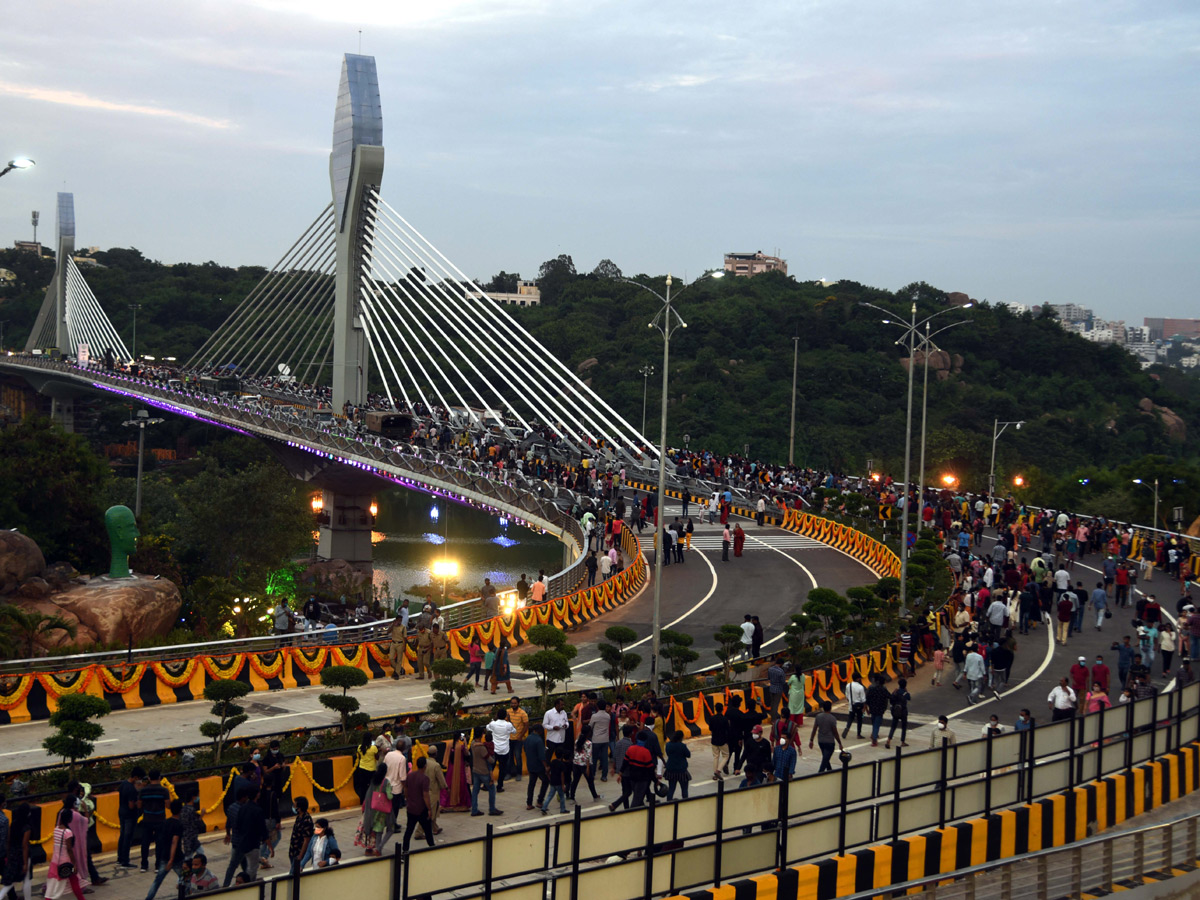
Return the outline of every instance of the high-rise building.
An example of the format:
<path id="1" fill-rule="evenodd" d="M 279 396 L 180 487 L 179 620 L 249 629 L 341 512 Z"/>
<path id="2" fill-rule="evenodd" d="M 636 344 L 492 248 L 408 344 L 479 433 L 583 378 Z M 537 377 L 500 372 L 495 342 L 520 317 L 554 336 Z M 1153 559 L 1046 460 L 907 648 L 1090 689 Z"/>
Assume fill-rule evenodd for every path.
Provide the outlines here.
<path id="1" fill-rule="evenodd" d="M 1156 318 L 1145 317 L 1144 326 L 1149 329 L 1149 340 L 1162 340 L 1169 339 L 1176 335 L 1180 335 L 1195 339 L 1200 338 L 1200 319 Z"/>

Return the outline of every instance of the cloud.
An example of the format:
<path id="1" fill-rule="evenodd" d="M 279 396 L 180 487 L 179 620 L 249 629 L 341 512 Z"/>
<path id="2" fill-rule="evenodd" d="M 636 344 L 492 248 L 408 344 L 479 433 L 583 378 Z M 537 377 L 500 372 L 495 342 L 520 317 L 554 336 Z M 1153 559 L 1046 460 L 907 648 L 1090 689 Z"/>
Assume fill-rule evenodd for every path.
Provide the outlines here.
<path id="1" fill-rule="evenodd" d="M 0 94 L 42 102 L 87 109 L 163 118 L 210 129 L 227 130 L 235 126 L 227 119 L 217 119 L 179 110 L 110 101 L 80 92 L 0 81 Z"/>

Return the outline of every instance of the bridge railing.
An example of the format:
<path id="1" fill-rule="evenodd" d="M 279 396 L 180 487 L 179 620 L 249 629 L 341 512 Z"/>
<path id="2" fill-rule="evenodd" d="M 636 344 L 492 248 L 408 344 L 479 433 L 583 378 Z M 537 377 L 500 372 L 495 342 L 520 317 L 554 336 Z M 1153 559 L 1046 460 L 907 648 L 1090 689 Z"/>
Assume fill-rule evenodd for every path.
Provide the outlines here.
<path id="1" fill-rule="evenodd" d="M 259 888 L 261 898 L 287 885 L 290 900 L 353 888 L 376 897 L 450 893 L 497 898 L 594 897 L 619 900 L 675 894 L 765 873 L 781 878 L 788 867 L 800 866 L 812 880 L 802 897 L 817 897 L 816 880 L 832 857 L 840 876 L 843 860 L 861 876 L 880 893 L 880 858 L 910 838 L 907 871 L 939 873 L 937 881 L 952 877 L 959 861 L 1022 853 L 1084 837 L 1094 818 L 1101 829 L 1156 807 L 1195 788 L 1200 735 L 1200 685 L 1082 717 L 1016 732 L 904 753 L 798 779 L 737 789 L 729 782 L 718 782 L 717 793 L 585 818 L 578 807 L 571 819 L 501 831 L 488 827 L 481 837 L 412 850 L 405 858 L 369 860 L 301 876 L 297 884 L 284 876 Z M 1096 865 L 1094 874 L 1112 878 L 1113 872 Z"/>

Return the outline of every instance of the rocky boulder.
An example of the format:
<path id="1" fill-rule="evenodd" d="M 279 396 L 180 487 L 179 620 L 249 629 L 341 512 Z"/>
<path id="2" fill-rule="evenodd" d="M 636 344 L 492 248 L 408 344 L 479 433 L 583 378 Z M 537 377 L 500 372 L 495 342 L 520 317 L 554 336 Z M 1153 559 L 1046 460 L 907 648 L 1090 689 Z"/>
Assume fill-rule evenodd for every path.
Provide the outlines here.
<path id="1" fill-rule="evenodd" d="M 1169 408 L 1155 404 L 1148 398 L 1142 398 L 1137 405 L 1142 414 L 1159 417 L 1171 440 L 1182 442 L 1186 440 L 1187 434 L 1186 422 L 1177 414 Z"/>
<path id="2" fill-rule="evenodd" d="M 94 634 L 96 641 L 126 643 L 132 638 L 134 642 L 167 633 L 174 626 L 181 604 L 179 588 L 169 580 L 138 576 L 122 579 L 110 579 L 103 575 L 51 596 L 53 604 L 77 618 L 79 622 Z"/>
<path id="3" fill-rule="evenodd" d="M 958 375 L 962 372 L 964 361 L 962 356 L 958 354 L 951 354 L 943 350 L 934 350 L 928 353 L 928 365 L 930 373 L 937 380 L 944 381 L 952 374 Z M 917 350 L 914 355 L 913 361 L 916 367 L 916 374 L 920 375 L 925 363 L 925 351 Z M 901 365 L 907 370 L 909 362 L 908 356 L 900 360 Z"/>
<path id="4" fill-rule="evenodd" d="M 357 568 L 347 561 L 340 559 L 318 561 L 309 566 L 302 574 L 301 581 L 306 584 L 314 584 L 328 589 L 336 593 L 353 594 L 370 585 L 372 580 L 372 573 Z"/>
<path id="5" fill-rule="evenodd" d="M 12 593 L 22 582 L 41 575 L 46 566 L 44 557 L 40 549 L 32 539 L 18 532 L 5 530 L 0 532 L 0 594 Z"/>

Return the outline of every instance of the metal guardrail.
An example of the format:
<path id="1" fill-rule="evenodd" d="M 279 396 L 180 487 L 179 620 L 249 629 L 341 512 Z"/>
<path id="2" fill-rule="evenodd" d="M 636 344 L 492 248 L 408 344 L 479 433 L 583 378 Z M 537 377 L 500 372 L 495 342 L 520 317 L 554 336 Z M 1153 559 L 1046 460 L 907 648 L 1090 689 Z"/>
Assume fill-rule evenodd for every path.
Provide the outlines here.
<path id="1" fill-rule="evenodd" d="M 1105 832 L 1065 846 L 1022 854 L 1019 858 L 976 865 L 949 872 L 843 896 L 841 900 L 873 900 L 881 896 L 896 896 L 919 890 L 927 900 L 974 900 L 978 897 L 1000 900 L 1066 898 L 1108 894 L 1140 884 L 1162 881 L 1177 865 L 1192 869 L 1200 857 L 1200 813 L 1189 813 L 1165 822 L 1110 834 Z"/>

